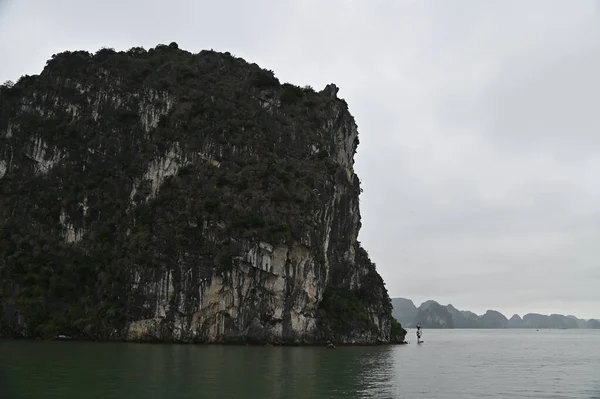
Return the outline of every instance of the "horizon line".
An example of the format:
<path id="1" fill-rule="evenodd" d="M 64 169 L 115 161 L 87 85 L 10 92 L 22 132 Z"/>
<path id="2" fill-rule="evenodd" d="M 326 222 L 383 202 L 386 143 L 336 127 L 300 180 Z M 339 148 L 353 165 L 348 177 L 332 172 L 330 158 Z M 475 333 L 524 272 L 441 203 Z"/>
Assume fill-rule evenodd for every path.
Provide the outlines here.
<path id="1" fill-rule="evenodd" d="M 432 301 L 442 306 L 452 306 L 456 309 L 460 311 L 467 311 L 475 314 L 479 317 L 483 316 L 487 311 L 494 311 L 502 314 L 505 318 L 509 319 L 516 315 L 522 318 L 526 315 L 530 314 L 534 314 L 538 315 L 547 316 L 557 315 L 567 317 L 571 316 L 584 321 L 592 320 L 596 320 L 600 321 L 600 317 L 591 317 L 589 318 L 577 316 L 571 312 L 570 314 L 552 313 L 548 314 L 535 312 L 527 312 L 522 315 L 518 313 L 514 313 L 509 317 L 504 313 L 498 310 L 489 308 L 482 314 L 478 314 L 468 309 L 459 309 L 455 307 L 452 303 L 444 304 L 436 300 L 430 299 L 424 301 L 417 305 L 414 300 L 404 297 L 396 296 L 398 297 L 390 297 L 391 300 L 396 299 L 402 299 L 409 300 L 418 308 L 424 304 L 425 302 Z"/>

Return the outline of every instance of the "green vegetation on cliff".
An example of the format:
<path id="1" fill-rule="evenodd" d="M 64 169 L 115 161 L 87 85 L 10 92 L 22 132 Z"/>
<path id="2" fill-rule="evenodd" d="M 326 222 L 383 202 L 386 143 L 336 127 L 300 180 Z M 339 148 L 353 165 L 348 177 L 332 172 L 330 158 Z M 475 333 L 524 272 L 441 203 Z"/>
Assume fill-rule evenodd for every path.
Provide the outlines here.
<path id="1" fill-rule="evenodd" d="M 325 329 L 342 341 L 369 331 L 368 340 L 390 339 L 391 305 L 381 277 L 356 239 L 361 223 L 357 204 L 361 186 L 351 167 L 358 140 L 352 115 L 332 84 L 320 92 L 279 82 L 272 72 L 228 54 L 207 51 L 191 54 L 173 43 L 151 49 L 133 48 L 123 53 L 104 48 L 93 54 L 81 50 L 54 55 L 40 76 L 23 76 L 16 84 L 0 86 L 0 334 L 42 337 L 59 333 L 91 338 L 120 339 L 140 330 L 158 339 L 192 341 L 221 340 L 254 334 L 266 340 L 319 341 Z M 230 313 L 224 309 L 239 309 L 238 316 L 224 324 L 226 330 L 214 332 L 218 316 Z M 296 265 L 295 248 L 307 248 L 310 270 Z M 317 308 L 322 309 L 319 325 L 322 331 L 311 331 L 303 318 L 317 318 Z M 252 281 L 255 291 L 241 292 L 240 272 Z M 308 289 L 313 274 L 321 303 L 312 308 L 314 291 Z M 283 283 L 283 291 L 269 291 L 275 276 Z M 276 258 L 276 248 L 288 248 L 288 260 Z M 216 283 L 223 287 L 216 297 L 210 292 Z M 275 303 L 283 297 L 283 316 Z M 148 320 L 157 320 L 157 326 L 149 327 Z M 267 254 L 272 261 L 260 261 Z"/>

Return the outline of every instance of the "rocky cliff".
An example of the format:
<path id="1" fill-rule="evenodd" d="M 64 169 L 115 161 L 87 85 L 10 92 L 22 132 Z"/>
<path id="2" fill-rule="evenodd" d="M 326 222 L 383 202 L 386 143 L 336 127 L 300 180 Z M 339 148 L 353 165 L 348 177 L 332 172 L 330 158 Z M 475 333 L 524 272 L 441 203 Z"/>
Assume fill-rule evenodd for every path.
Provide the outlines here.
<path id="1" fill-rule="evenodd" d="M 417 314 L 415 316 L 415 321 L 413 325 L 420 323 L 423 328 L 454 328 L 453 317 L 449 310 L 435 301 L 429 300 L 420 305 L 417 310 Z"/>
<path id="2" fill-rule="evenodd" d="M 589 319 L 586 324 L 585 328 L 596 329 L 600 329 L 600 320 L 596 319 Z"/>
<path id="3" fill-rule="evenodd" d="M 481 328 L 496 328 L 494 329 L 503 328 L 508 328 L 508 319 L 504 315 L 497 311 L 493 310 L 487 310 L 486 313 L 479 317 L 479 324 Z"/>
<path id="4" fill-rule="evenodd" d="M 84 51 L 66 52 L 52 56 L 40 76 L 24 76 L 16 83 L 0 88 L 0 274 L 1 331 L 6 335 L 32 337 L 65 334 L 84 338 L 204 342 L 342 343 L 383 343 L 403 339 L 404 330 L 391 318 L 391 303 L 380 275 L 357 239 L 360 227 L 359 195 L 361 186 L 352 166 L 358 142 L 357 125 L 333 84 L 320 91 L 280 83 L 273 73 L 228 54 L 207 51 L 191 54 L 173 43 L 150 49 L 134 48 L 124 53 L 104 48 L 93 54 Z"/>
<path id="5" fill-rule="evenodd" d="M 454 328 L 478 328 L 480 325 L 480 318 L 475 313 L 468 311 L 461 311 L 455 308 L 453 305 L 449 304 L 446 307 L 452 316 Z"/>
<path id="6" fill-rule="evenodd" d="M 567 328 L 571 329 L 576 328 L 580 328 L 580 325 L 578 323 L 578 319 L 562 315 L 557 314 L 545 315 L 534 313 L 529 313 L 523 316 L 523 323 L 524 327 L 533 328 Z"/>
<path id="7" fill-rule="evenodd" d="M 518 314 L 514 314 L 508 321 L 508 328 L 524 328 L 523 320 L 522 319 Z"/>
<path id="8" fill-rule="evenodd" d="M 405 307 L 406 302 L 415 305 L 409 300 L 402 298 L 392 298 L 393 314 L 405 327 L 413 327 L 420 321 L 424 327 L 431 328 L 547 328 L 555 329 L 588 328 L 600 328 L 600 321 L 593 319 L 580 319 L 572 315 L 566 316 L 558 314 L 544 315 L 533 313 L 528 313 L 521 318 L 517 313 L 508 319 L 500 312 L 493 310 L 487 310 L 485 314 L 479 316 L 470 311 L 459 310 L 450 304 L 445 306 L 431 300 L 422 303 L 414 315 L 411 306 Z M 396 307 L 396 303 L 401 305 Z"/>
<path id="9" fill-rule="evenodd" d="M 404 326 L 407 327 L 411 326 L 415 319 L 418 310 L 417 309 L 412 300 L 401 298 L 392 298 L 393 316 L 396 319 Z"/>

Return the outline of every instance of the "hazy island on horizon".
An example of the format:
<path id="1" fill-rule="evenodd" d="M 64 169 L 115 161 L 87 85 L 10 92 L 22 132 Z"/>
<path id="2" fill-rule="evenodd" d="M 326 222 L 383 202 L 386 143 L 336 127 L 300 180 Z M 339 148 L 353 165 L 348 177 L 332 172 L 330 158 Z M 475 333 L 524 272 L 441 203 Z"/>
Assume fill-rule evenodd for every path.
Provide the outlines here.
<path id="1" fill-rule="evenodd" d="M 508 318 L 500 312 L 491 309 L 480 315 L 468 310 L 458 310 L 451 304 L 443 305 L 433 300 L 427 300 L 417 307 L 411 299 L 399 298 L 392 298 L 393 316 L 406 328 L 414 327 L 419 321 L 423 328 L 514 328 L 559 329 L 600 329 L 600 319 L 584 319 L 571 315 L 554 314 L 548 315 L 536 313 L 528 313 L 522 316 L 515 314 Z"/>

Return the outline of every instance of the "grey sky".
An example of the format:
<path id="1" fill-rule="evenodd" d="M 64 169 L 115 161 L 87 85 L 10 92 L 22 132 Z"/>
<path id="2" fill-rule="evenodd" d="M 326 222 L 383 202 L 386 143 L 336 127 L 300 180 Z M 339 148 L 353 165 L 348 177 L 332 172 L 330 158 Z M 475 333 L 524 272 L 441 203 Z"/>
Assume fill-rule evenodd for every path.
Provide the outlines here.
<path id="1" fill-rule="evenodd" d="M 163 1 L 0 0 L 0 81 L 16 80 L 23 74 L 38 74 L 51 54 L 68 49 L 96 50 L 104 46 L 125 50 L 134 46 L 150 47 L 175 41 L 184 49 L 194 52 L 211 48 L 232 53 L 274 71 L 281 80 L 321 88 L 334 81 L 358 122 L 361 141 L 355 164 L 364 189 L 361 199 L 363 226 L 360 238 L 383 276 L 391 296 L 411 297 L 417 304 L 428 298 L 480 313 L 492 307 L 506 314 L 530 312 L 575 314 L 581 317 L 600 317 L 600 143 L 600 8 L 594 0 L 460 0 L 279 0 Z"/>

